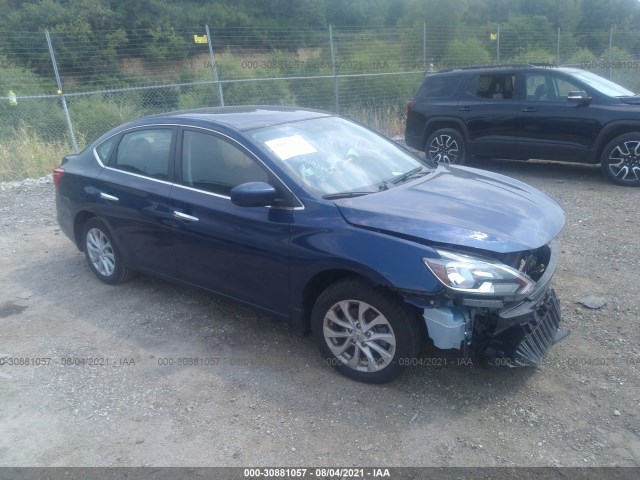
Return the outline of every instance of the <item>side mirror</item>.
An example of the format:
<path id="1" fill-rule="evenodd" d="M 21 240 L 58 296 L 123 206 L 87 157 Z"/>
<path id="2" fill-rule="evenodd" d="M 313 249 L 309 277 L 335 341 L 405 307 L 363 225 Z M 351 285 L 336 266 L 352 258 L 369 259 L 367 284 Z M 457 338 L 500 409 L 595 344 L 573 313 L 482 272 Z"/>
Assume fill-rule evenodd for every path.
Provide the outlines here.
<path id="1" fill-rule="evenodd" d="M 232 189 L 230 193 L 231 200 L 233 204 L 243 207 L 261 207 L 274 204 L 277 198 L 277 193 L 274 187 L 264 182 L 249 182 L 237 186 Z"/>
<path id="2" fill-rule="evenodd" d="M 592 99 L 587 92 L 582 90 L 568 92 L 567 101 L 574 103 L 580 106 L 588 106 Z"/>

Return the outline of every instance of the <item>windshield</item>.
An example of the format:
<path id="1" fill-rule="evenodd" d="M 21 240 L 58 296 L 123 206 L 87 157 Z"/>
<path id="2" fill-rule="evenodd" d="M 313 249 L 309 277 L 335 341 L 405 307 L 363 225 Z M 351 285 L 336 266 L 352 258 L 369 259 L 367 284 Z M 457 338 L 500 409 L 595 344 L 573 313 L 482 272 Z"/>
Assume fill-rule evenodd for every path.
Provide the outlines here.
<path id="1" fill-rule="evenodd" d="M 572 75 L 596 90 L 606 95 L 614 97 L 625 96 L 634 96 L 635 93 L 609 80 L 590 72 L 581 70 L 576 70 L 572 71 Z"/>
<path id="2" fill-rule="evenodd" d="M 428 171 L 426 166 L 420 160 L 385 138 L 365 128 L 347 120 L 337 117 L 324 117 L 309 120 L 263 128 L 250 133 L 253 138 L 267 147 L 296 178 L 316 193 L 323 196 L 341 194 L 363 194 L 372 193 L 392 187 L 398 180 L 413 179 L 413 175 Z"/>

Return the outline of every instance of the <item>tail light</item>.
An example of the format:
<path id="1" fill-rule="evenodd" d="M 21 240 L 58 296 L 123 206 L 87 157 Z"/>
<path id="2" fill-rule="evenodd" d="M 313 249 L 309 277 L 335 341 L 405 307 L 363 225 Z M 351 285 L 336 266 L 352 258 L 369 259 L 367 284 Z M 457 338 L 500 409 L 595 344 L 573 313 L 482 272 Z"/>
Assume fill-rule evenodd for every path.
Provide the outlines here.
<path id="1" fill-rule="evenodd" d="M 406 106 L 406 114 L 407 118 L 408 118 L 415 104 L 414 101 L 409 101 Z"/>
<path id="2" fill-rule="evenodd" d="M 65 170 L 61 168 L 54 168 L 53 171 L 53 182 L 55 187 L 59 187 L 58 186 L 61 180 L 65 173 Z"/>

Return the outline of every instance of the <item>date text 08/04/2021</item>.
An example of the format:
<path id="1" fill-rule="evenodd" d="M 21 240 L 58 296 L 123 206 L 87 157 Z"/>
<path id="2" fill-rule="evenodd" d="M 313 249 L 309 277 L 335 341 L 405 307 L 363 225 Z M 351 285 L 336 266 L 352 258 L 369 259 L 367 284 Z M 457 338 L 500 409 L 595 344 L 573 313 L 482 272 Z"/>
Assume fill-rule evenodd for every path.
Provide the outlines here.
<path id="1" fill-rule="evenodd" d="M 392 478 L 390 469 L 370 467 L 366 468 L 342 468 L 338 467 L 306 468 L 291 468 L 283 467 L 281 468 L 245 468 L 243 471 L 243 478 L 337 478 L 341 479 L 352 478 Z"/>

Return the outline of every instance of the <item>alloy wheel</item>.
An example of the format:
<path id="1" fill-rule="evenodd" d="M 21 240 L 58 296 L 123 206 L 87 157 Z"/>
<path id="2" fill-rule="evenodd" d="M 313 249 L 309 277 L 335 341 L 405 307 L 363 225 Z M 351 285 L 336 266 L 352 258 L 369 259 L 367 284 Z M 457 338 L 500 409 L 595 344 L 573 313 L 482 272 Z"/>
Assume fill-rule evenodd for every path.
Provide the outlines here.
<path id="1" fill-rule="evenodd" d="M 396 347 L 396 338 L 392 328 L 386 317 L 376 309 L 367 303 L 356 300 L 344 300 L 333 305 L 326 313 L 323 324 L 323 334 L 326 342 L 333 355 L 343 364 L 357 371 L 374 372 L 384 369 L 394 358 Z"/>
<path id="2" fill-rule="evenodd" d="M 640 181 L 640 140 L 626 141 L 616 146 L 611 152 L 608 159 L 608 167 L 612 175 L 622 181 L 635 182 Z"/>
<path id="3" fill-rule="evenodd" d="M 112 246 L 108 238 L 102 231 L 97 228 L 92 228 L 87 232 L 86 241 L 87 250 L 90 261 L 95 269 L 104 277 L 109 277 L 114 273 L 115 267 L 115 254 Z"/>
<path id="4" fill-rule="evenodd" d="M 453 163 L 457 163 L 459 152 L 459 147 L 457 141 L 451 136 L 446 134 L 442 134 L 434 137 L 429 146 L 429 153 L 431 160 L 437 163 L 444 163 L 448 164 Z"/>

